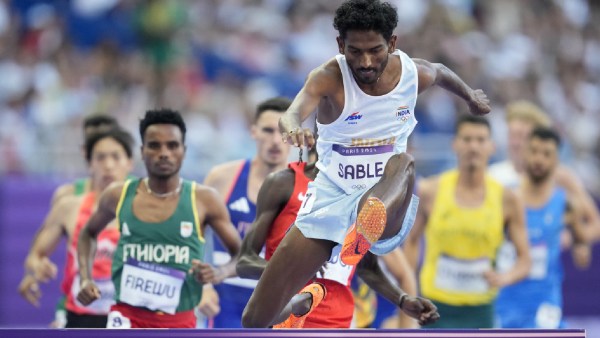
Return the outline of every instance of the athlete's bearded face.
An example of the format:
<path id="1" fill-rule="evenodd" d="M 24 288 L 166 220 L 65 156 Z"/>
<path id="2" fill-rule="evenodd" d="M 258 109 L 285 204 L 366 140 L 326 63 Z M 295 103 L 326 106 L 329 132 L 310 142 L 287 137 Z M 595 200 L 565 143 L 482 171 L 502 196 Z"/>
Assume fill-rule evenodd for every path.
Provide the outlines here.
<path id="1" fill-rule="evenodd" d="M 458 129 L 453 142 L 453 148 L 457 156 L 459 168 L 470 171 L 486 168 L 490 157 L 494 151 L 494 146 L 491 137 L 490 129 L 486 125 L 474 123 L 463 123 Z"/>
<path id="2" fill-rule="evenodd" d="M 144 135 L 144 142 L 142 146 L 142 157 L 149 175 L 152 175 L 162 179 L 168 178 L 177 174 L 181 167 L 186 149 L 183 143 L 183 137 L 181 131 L 177 125 L 169 124 L 152 124 L 146 129 Z"/>
<path id="3" fill-rule="evenodd" d="M 351 30 L 346 33 L 345 39 L 337 37 L 339 52 L 344 55 L 354 77 L 359 84 L 367 85 L 376 83 L 384 71 L 387 65 L 390 53 L 395 50 L 396 36 L 392 36 L 388 42 L 381 34 L 374 31 L 365 31 Z"/>
<path id="4" fill-rule="evenodd" d="M 550 177 L 558 163 L 558 146 L 554 140 L 550 139 L 542 139 L 538 137 L 532 137 L 527 145 L 525 159 L 525 170 L 529 178 L 535 183 L 541 183 Z"/>
<path id="5" fill-rule="evenodd" d="M 257 155 L 260 160 L 269 166 L 274 166 L 285 165 L 287 162 L 290 146 L 284 143 L 283 142 L 279 129 L 278 122 L 283 113 L 283 112 L 269 110 L 263 112 L 256 121 L 251 130 L 252 136 L 256 142 L 257 151 Z"/>

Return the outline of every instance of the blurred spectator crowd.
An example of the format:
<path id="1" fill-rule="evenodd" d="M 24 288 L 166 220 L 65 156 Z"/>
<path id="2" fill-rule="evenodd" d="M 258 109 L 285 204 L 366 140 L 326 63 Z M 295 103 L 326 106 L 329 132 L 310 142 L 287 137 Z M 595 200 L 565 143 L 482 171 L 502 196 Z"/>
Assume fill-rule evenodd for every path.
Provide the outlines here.
<path id="1" fill-rule="evenodd" d="M 188 151 L 183 173 L 187 177 L 202 178 L 213 165 L 236 158 L 252 157 L 254 149 L 249 131 L 255 105 L 263 99 L 277 95 L 294 97 L 309 71 L 337 53 L 336 33 L 332 25 L 333 12 L 341 0 L 15 0 L 0 0 L 0 174 L 33 174 L 63 177 L 85 174 L 85 168 L 79 148 L 82 142 L 81 121 L 87 115 L 98 112 L 113 115 L 135 135 L 139 119 L 147 108 L 166 106 L 182 111 L 188 125 Z M 600 2 L 581 0 L 391 0 L 399 12 L 398 47 L 413 57 L 444 63 L 473 87 L 485 89 L 493 104 L 492 121 L 498 150 L 496 160 L 505 157 L 507 143 L 503 109 L 506 103 L 518 99 L 528 99 L 542 106 L 568 141 L 563 156 L 596 196 L 600 196 L 600 55 Z M 444 91 L 434 89 L 419 98 L 416 115 L 420 122 L 413 143 L 422 174 L 437 173 L 453 164 L 447 149 L 455 116 L 468 108 Z"/>

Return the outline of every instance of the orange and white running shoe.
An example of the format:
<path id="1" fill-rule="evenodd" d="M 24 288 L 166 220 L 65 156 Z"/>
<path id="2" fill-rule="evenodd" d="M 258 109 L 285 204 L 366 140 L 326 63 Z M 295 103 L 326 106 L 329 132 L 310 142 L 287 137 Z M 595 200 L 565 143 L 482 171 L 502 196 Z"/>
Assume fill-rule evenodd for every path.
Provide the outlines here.
<path id="1" fill-rule="evenodd" d="M 299 293 L 308 293 L 312 295 L 312 303 L 310 308 L 305 314 L 301 316 L 297 316 L 292 313 L 285 321 L 279 324 L 273 326 L 274 329 L 287 329 L 302 328 L 307 317 L 320 303 L 326 295 L 326 290 L 324 286 L 320 283 L 315 282 L 308 285 L 302 289 Z"/>
<path id="2" fill-rule="evenodd" d="M 384 203 L 379 199 L 375 197 L 369 197 L 359 212 L 356 222 L 349 229 L 343 244 L 341 252 L 341 258 L 342 262 L 348 265 L 357 265 L 362 258 L 376 241 L 380 238 L 385 228 L 387 220 L 386 209 Z"/>

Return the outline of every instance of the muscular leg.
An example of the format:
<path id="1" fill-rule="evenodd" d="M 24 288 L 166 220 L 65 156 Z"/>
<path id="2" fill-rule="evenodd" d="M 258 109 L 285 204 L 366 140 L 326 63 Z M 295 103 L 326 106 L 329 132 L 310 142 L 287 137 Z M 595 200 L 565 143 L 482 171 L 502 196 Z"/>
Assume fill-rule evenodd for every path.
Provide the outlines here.
<path id="1" fill-rule="evenodd" d="M 412 156 L 406 153 L 401 153 L 391 157 L 387 163 L 380 181 L 376 184 L 363 195 L 359 203 L 359 211 L 369 197 L 375 197 L 381 200 L 384 204 L 386 208 L 387 218 L 387 223 L 384 232 L 380 238 L 381 240 L 390 238 L 396 235 L 401 229 L 406 211 L 409 205 L 413 190 L 415 181 L 414 160 Z"/>
<path id="2" fill-rule="evenodd" d="M 279 245 L 262 275 L 257 286 L 244 310 L 242 321 L 243 327 L 268 327 L 281 321 L 288 317 L 282 313 L 285 307 L 288 316 L 292 307 L 286 308 L 293 296 L 297 294 L 316 273 L 330 257 L 332 249 L 336 243 L 324 240 L 306 238 L 296 227 L 292 227 Z"/>
<path id="3" fill-rule="evenodd" d="M 273 322 L 273 324 L 283 323 L 292 313 L 296 316 L 301 316 L 305 314 L 310 310 L 312 304 L 313 296 L 309 293 L 300 293 L 293 296 L 291 300 L 286 305 Z"/>

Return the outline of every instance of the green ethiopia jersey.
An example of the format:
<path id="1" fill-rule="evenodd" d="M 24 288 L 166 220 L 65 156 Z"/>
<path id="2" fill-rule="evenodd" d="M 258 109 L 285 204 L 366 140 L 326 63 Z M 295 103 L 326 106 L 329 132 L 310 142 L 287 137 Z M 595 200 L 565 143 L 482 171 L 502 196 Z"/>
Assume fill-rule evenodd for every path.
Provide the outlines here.
<path id="1" fill-rule="evenodd" d="M 121 235 L 113 260 L 112 271 L 112 278 L 116 291 L 116 300 L 131 305 L 172 314 L 176 312 L 192 310 L 199 302 L 202 292 L 202 287 L 189 272 L 192 259 L 203 260 L 204 250 L 204 240 L 201 233 L 197 210 L 195 193 L 196 183 L 191 181 L 183 181 L 178 204 L 174 212 L 166 221 L 158 223 L 148 223 L 140 220 L 132 213 L 132 206 L 138 185 L 142 182 L 141 178 L 126 181 L 123 189 L 116 213 Z"/>

